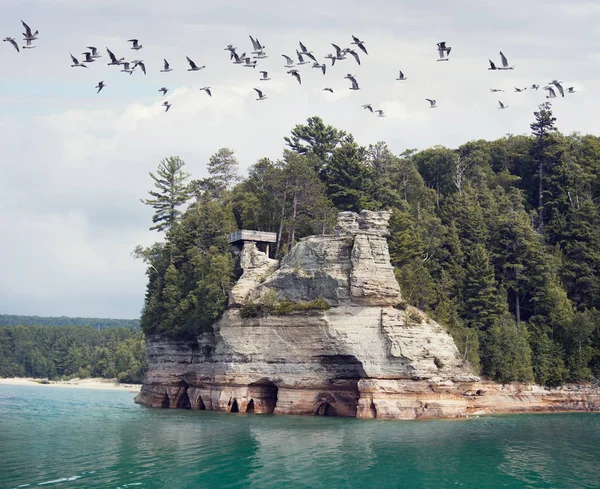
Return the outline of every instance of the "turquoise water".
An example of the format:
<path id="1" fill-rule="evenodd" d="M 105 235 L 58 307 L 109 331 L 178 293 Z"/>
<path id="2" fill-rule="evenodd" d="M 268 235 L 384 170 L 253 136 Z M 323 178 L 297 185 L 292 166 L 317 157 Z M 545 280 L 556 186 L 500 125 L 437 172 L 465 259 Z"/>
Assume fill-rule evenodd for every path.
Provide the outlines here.
<path id="1" fill-rule="evenodd" d="M 82 488 L 403 488 L 600 488 L 600 414 L 554 414 L 482 417 L 463 420 L 407 421 L 385 421 L 336 418 L 268 416 L 143 408 L 133 403 L 133 394 L 125 392 L 66 389 L 47 386 L 22 387 L 0 386 L 0 488 L 28 487 L 77 489 Z"/>

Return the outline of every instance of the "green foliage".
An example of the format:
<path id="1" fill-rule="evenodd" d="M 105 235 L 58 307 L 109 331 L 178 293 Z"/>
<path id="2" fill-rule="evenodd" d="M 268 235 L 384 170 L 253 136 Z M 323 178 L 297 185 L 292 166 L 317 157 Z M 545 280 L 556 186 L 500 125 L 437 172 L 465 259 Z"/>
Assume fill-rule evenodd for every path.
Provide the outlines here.
<path id="1" fill-rule="evenodd" d="M 51 326 L 22 325 L 18 326 L 0 326 L 0 377 L 33 377 L 55 379 L 78 377 L 91 377 L 116 378 L 120 381 L 140 383 L 147 368 L 145 342 L 143 333 L 132 328 L 111 327 L 98 330 L 88 326 Z"/>
<path id="2" fill-rule="evenodd" d="M 143 204 L 149 205 L 155 209 L 155 213 L 152 219 L 154 225 L 149 229 L 160 231 L 170 230 L 175 224 L 180 214 L 179 207 L 188 201 L 190 195 L 190 191 L 185 181 L 191 176 L 182 170 L 186 163 L 178 157 L 169 157 L 161 161 L 158 167 L 157 174 L 149 173 L 158 191 L 150 190 L 149 193 L 153 198 L 151 199 L 141 200 Z"/>
<path id="3" fill-rule="evenodd" d="M 317 157 L 320 162 L 325 162 L 337 146 L 343 141 L 346 136 L 345 131 L 336 129 L 331 126 L 325 125 L 321 118 L 317 117 L 310 117 L 305 125 L 296 125 L 291 132 L 291 137 L 285 137 L 284 140 L 291 150 L 304 155 L 308 155 L 312 154 Z"/>
<path id="4" fill-rule="evenodd" d="M 121 319 L 101 318 L 61 317 L 20 316 L 16 315 L 0 314 L 0 326 L 14 326 L 21 325 L 26 326 L 30 325 L 43 326 L 89 326 L 95 329 L 112 328 L 116 327 L 140 329 L 140 319 Z"/>
<path id="5" fill-rule="evenodd" d="M 280 316 L 292 314 L 297 312 L 310 311 L 323 311 L 327 310 L 331 307 L 328 302 L 321 298 L 318 298 L 308 302 L 279 301 L 268 298 L 262 298 L 261 303 L 250 301 L 240 308 L 240 314 L 242 318 L 252 318 L 261 317 L 269 315 L 276 315 Z"/>

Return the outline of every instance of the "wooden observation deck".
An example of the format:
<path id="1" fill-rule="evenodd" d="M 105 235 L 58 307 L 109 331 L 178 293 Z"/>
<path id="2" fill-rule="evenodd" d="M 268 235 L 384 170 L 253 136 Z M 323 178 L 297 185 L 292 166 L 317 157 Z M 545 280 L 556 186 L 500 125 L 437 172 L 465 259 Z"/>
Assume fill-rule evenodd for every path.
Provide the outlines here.
<path id="1" fill-rule="evenodd" d="M 231 245 L 241 248 L 245 242 L 252 242 L 263 245 L 265 249 L 265 253 L 269 256 L 270 244 L 277 242 L 277 233 L 249 230 L 238 230 L 228 235 L 228 240 Z"/>

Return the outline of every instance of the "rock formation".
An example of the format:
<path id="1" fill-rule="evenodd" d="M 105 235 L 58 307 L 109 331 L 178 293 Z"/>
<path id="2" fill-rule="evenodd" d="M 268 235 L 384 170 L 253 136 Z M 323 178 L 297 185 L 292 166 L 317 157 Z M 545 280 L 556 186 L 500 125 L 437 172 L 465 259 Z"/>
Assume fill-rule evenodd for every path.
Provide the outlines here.
<path id="1" fill-rule="evenodd" d="M 335 235 L 313 236 L 302 239 L 279 264 L 258 250 L 253 243 L 245 243 L 240 255 L 240 263 L 243 273 L 230 294 L 229 306 L 211 332 L 200 334 L 193 342 L 151 336 L 147 340 L 149 369 L 136 402 L 153 407 L 187 408 L 234 412 L 354 416 L 364 418 L 396 419 L 430 417 L 460 417 L 472 412 L 595 409 L 600 408 L 600 396 L 597 391 L 548 391 L 525 386 L 502 387 L 492 383 L 482 383 L 462 360 L 452 339 L 445 329 L 420 311 L 403 303 L 390 261 L 386 238 L 389 213 L 364 211 L 359 213 L 339 212 Z M 247 305 L 283 301 L 305 304 L 323 298 L 331 307 L 327 310 L 304 310 L 283 315 L 260 314 L 255 317 L 241 317 Z"/>

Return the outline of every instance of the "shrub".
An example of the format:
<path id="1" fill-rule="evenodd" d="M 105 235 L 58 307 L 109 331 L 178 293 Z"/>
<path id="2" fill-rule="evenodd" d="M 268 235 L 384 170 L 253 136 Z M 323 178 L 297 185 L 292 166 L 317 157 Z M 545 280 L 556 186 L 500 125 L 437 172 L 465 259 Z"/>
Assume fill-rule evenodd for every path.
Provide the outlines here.
<path id="1" fill-rule="evenodd" d="M 263 304 L 255 303 L 251 301 L 246 304 L 240 309 L 240 314 L 242 318 L 254 318 L 262 316 L 265 312 L 265 308 L 264 308 Z"/>
<path id="2" fill-rule="evenodd" d="M 422 322 L 422 318 L 420 314 L 418 312 L 414 311 L 410 311 L 408 315 L 408 318 L 412 321 L 419 324 Z"/>
<path id="3" fill-rule="evenodd" d="M 399 310 L 405 311 L 408 307 L 408 303 L 406 301 L 402 301 L 398 303 L 394 306 L 394 307 Z"/>

